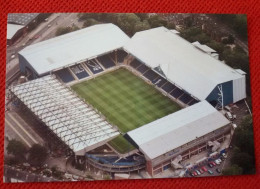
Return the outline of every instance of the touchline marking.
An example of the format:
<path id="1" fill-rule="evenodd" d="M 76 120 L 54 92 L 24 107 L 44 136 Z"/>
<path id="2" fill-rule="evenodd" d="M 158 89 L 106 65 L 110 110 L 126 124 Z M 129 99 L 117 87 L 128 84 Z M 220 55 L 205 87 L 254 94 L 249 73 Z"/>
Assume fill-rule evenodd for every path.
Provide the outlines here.
<path id="1" fill-rule="evenodd" d="M 39 143 L 28 133 L 16 119 L 10 114 L 8 114 L 11 119 L 25 132 L 29 137 L 31 139 L 37 144 Z"/>
<path id="2" fill-rule="evenodd" d="M 30 147 L 32 147 L 32 145 L 19 133 L 12 125 L 7 119 L 4 120 L 8 123 L 8 127 L 9 125 L 21 139 Z"/>

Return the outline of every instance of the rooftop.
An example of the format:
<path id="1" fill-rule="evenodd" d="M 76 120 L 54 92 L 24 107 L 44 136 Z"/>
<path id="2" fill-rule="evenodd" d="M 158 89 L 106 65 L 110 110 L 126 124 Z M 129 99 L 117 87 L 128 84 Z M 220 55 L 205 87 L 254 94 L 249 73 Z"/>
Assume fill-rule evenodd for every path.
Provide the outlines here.
<path id="1" fill-rule="evenodd" d="M 116 128 L 106 121 L 104 117 L 96 112 L 92 107 L 87 104 L 68 88 L 61 83 L 52 74 L 44 77 L 37 79 L 18 85 L 12 87 L 11 91 L 40 119 L 63 141 L 78 155 L 84 155 L 88 151 L 101 145 L 120 134 L 119 133 Z"/>
<path id="2" fill-rule="evenodd" d="M 206 101 L 203 101 L 196 104 L 169 115 L 138 128 L 127 133 L 131 138 L 139 147 L 139 148 L 148 158 L 153 159 L 174 149 L 187 143 L 222 127 L 230 123 L 226 118 Z"/>
<path id="3" fill-rule="evenodd" d="M 222 63 L 196 47 L 175 33 L 163 27 L 137 32 L 125 45 L 124 48 L 125 50 L 150 67 L 155 68 L 160 66 L 168 80 L 172 82 L 200 100 L 205 100 L 214 88 L 219 84 L 229 81 L 241 78 L 243 76 L 230 67 Z M 206 51 L 211 51 L 213 50 L 203 46 L 199 46 Z"/>
<path id="4" fill-rule="evenodd" d="M 98 24 L 90 27 L 66 34 L 44 41 L 31 45 L 25 48 L 18 53 L 21 55 L 28 61 L 38 74 L 38 75 L 42 75 L 54 70 L 59 69 L 88 60 L 117 49 L 122 47 L 129 38 L 123 31 L 116 26 L 112 24 Z"/>

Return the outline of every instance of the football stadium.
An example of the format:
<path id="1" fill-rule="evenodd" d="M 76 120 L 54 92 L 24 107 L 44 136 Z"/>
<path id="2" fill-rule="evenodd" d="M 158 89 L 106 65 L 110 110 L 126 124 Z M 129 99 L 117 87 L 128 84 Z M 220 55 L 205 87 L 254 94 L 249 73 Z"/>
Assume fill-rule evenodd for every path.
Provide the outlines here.
<path id="1" fill-rule="evenodd" d="M 219 61 L 215 50 L 197 42 L 191 43 L 179 36 L 178 32 L 161 27 L 138 32 L 130 39 L 120 28 L 112 24 L 99 24 L 34 44 L 25 48 L 19 52 L 19 60 L 20 70 L 30 81 L 11 86 L 10 90 L 14 98 L 31 111 L 32 114 L 44 124 L 46 128 L 65 144 L 75 157 L 75 161 L 83 158 L 85 166 L 91 166 L 108 173 L 128 173 L 134 171 L 146 170 L 152 177 L 170 168 L 185 170 L 217 154 L 224 152 L 234 131 L 231 121 L 227 119 L 221 111 L 224 106 L 238 102 L 246 98 L 246 89 L 245 74 L 242 70 L 234 69 Z M 184 165 L 183 162 L 206 150 L 212 152 L 207 156 L 193 164 Z"/>

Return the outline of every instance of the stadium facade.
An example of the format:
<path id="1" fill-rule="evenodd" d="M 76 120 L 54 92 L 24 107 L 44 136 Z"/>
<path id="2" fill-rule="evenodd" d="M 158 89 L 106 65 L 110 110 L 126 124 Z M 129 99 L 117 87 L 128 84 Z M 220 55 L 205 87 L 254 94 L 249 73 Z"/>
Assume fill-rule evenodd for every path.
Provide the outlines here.
<path id="1" fill-rule="evenodd" d="M 84 102 L 68 89 L 70 85 L 80 82 L 86 79 L 94 78 L 106 70 L 112 70 L 117 67 L 124 66 L 140 75 L 145 80 L 167 96 L 180 103 L 185 108 L 127 133 L 125 137 L 143 153 L 146 160 L 146 170 L 153 176 L 168 168 L 171 162 L 175 162 L 176 157 L 186 160 L 192 156 L 210 148 L 207 142 L 221 142 L 228 138 L 232 132 L 231 124 L 217 109 L 246 98 L 245 75 L 244 71 L 232 69 L 195 45 L 188 42 L 182 38 L 177 33 L 162 27 L 152 29 L 136 33 L 131 39 L 114 24 L 100 24 L 44 41 L 27 47 L 19 52 L 20 71 L 35 80 L 10 88 L 13 95 L 22 102 L 39 118 L 78 155 L 83 155 L 90 150 L 102 145 L 115 137 L 118 133 L 114 126 L 108 123 L 104 117 L 88 104 Z M 80 103 L 82 108 L 76 112 L 70 111 L 71 107 L 63 98 L 74 99 Z M 54 92 L 61 96 L 56 98 L 52 93 L 56 87 L 43 83 L 49 81 L 67 92 L 68 96 L 62 93 Z M 83 116 L 79 126 L 77 117 L 81 115 L 83 111 L 94 111 L 93 117 Z M 95 127 L 96 117 L 103 122 Z M 44 115 L 35 109 L 48 111 Z M 67 114 L 71 115 L 68 120 L 64 120 Z M 101 168 L 104 164 L 100 165 L 96 162 L 97 167 Z M 94 132 L 89 127 L 98 128 Z M 80 131 L 80 126 L 84 128 L 84 132 Z M 55 122 L 49 123 L 49 118 Z M 57 106 L 55 110 L 49 108 Z M 73 105 L 72 109 L 78 109 Z M 138 163 L 138 167 L 144 167 Z M 86 140 L 94 137 L 91 141 Z M 63 111 L 58 108 L 63 107 Z M 55 117 L 60 118 L 55 121 Z M 75 138 L 77 142 L 72 142 Z"/>
<path id="2" fill-rule="evenodd" d="M 146 169 L 152 176 L 162 172 L 170 167 L 172 162 L 178 157 L 180 157 L 180 161 L 186 160 L 191 158 L 191 156 L 196 155 L 210 148 L 208 144 L 209 141 L 214 141 L 223 142 L 226 138 L 230 138 L 232 128 L 230 122 L 219 112 L 206 101 L 202 101 L 192 106 L 188 107 L 150 123 L 127 133 L 126 136 L 145 156 L 147 161 L 146 164 Z M 223 150 L 227 147 L 225 147 L 218 150 Z M 177 166 L 178 162 L 176 162 Z"/>

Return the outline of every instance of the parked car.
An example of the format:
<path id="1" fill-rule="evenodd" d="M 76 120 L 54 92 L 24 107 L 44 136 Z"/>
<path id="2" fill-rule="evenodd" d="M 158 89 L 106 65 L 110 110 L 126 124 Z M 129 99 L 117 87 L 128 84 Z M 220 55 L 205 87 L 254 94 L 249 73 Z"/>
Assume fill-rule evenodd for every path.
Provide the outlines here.
<path id="1" fill-rule="evenodd" d="M 201 174 L 200 171 L 196 170 L 195 170 L 199 176 Z"/>
<path id="2" fill-rule="evenodd" d="M 222 153 L 222 157 L 227 158 L 227 154 L 226 153 Z"/>
<path id="3" fill-rule="evenodd" d="M 213 160 L 212 162 L 212 165 L 215 166 L 216 166 L 216 164 Z"/>
<path id="4" fill-rule="evenodd" d="M 212 174 L 214 173 L 210 170 L 208 170 L 209 175 L 210 174 Z"/>
<path id="5" fill-rule="evenodd" d="M 211 163 L 213 162 L 209 162 L 208 165 L 211 169 L 213 167 L 215 166 Z"/>
<path id="6" fill-rule="evenodd" d="M 207 172 L 207 170 L 205 166 L 204 165 L 201 169 L 205 172 Z"/>
<path id="7" fill-rule="evenodd" d="M 221 170 L 218 168 L 215 170 L 219 173 L 221 173 Z"/>
<path id="8" fill-rule="evenodd" d="M 199 168 L 200 173 L 203 174 L 204 172 L 205 171 L 201 168 L 200 170 Z"/>
<path id="9" fill-rule="evenodd" d="M 229 112 L 225 112 L 227 113 L 225 115 L 228 120 L 233 121 L 234 119 L 233 115 Z"/>
<path id="10" fill-rule="evenodd" d="M 197 176 L 198 175 L 196 171 L 194 171 L 191 173 L 195 176 Z"/>
<path id="11" fill-rule="evenodd" d="M 215 163 L 218 165 L 222 162 L 221 159 L 217 159 L 216 158 Z"/>

